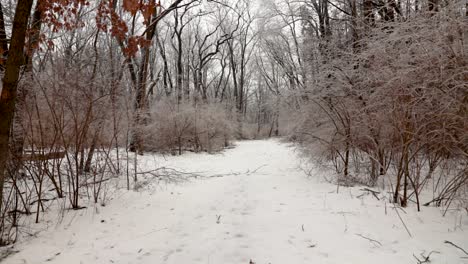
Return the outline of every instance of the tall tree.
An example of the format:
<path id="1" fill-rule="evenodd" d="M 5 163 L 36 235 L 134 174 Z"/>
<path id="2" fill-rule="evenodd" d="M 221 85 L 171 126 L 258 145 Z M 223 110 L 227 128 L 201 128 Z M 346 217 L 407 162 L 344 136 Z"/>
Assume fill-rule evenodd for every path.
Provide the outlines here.
<path id="1" fill-rule="evenodd" d="M 135 94 L 133 123 L 130 142 L 130 150 L 134 152 L 141 152 L 143 142 L 140 134 L 139 127 L 144 124 L 144 116 L 147 109 L 147 80 L 149 72 L 150 52 L 150 48 L 155 37 L 157 24 L 165 17 L 173 11 L 190 5 L 198 0 L 190 0 L 183 4 L 184 0 L 175 0 L 166 8 L 162 7 L 160 1 L 152 0 L 147 1 L 131 0 L 123 0 L 122 11 L 127 14 L 131 15 L 131 21 L 130 26 L 119 14 L 117 8 L 117 0 L 112 1 L 102 1 L 99 7 L 98 14 L 98 27 L 103 31 L 110 31 L 119 44 L 122 52 L 127 58 L 126 62 Z M 143 25 L 144 31 L 140 36 L 135 33 L 137 21 L 143 21 Z M 137 60 L 138 56 L 140 59 L 139 63 Z"/>
<path id="2" fill-rule="evenodd" d="M 29 19 L 32 7 L 33 0 L 23 0 L 18 2 L 16 7 L 9 51 L 5 66 L 5 71 L 3 81 L 3 85 L 0 98 L 0 182 L 0 209 L 2 208 L 3 190 L 7 168 L 7 163 L 9 156 L 9 150 L 10 134 L 12 122 L 14 116 L 18 84 L 21 66 L 24 64 L 24 50 Z"/>
<path id="3" fill-rule="evenodd" d="M 25 132 L 23 128 L 24 110 L 24 105 L 28 96 L 28 88 L 32 82 L 33 66 L 33 60 L 34 54 L 39 45 L 42 25 L 42 15 L 43 9 L 41 5 L 45 1 L 37 1 L 34 11 L 30 27 L 28 31 L 26 52 L 24 62 L 25 65 L 24 74 L 26 81 L 21 85 L 19 85 L 18 90 L 15 111 L 12 128 L 12 147 L 11 154 L 14 160 L 18 161 L 22 156 L 25 138 Z"/>

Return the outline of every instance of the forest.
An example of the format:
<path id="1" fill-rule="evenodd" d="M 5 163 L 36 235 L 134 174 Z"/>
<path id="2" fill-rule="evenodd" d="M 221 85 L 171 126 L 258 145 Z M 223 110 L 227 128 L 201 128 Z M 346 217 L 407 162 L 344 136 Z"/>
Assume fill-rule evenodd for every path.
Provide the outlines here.
<path id="1" fill-rule="evenodd" d="M 461 0 L 17 0 L 0 0 L 0 70 L 1 78 L 0 117 L 0 246 L 10 246 L 25 239 L 24 232 L 45 219 L 63 217 L 67 212 L 83 211 L 112 202 L 109 196 L 114 182 L 119 182 L 119 189 L 137 191 L 148 184 L 148 179 L 173 183 L 190 178 L 204 178 L 203 173 L 148 163 L 152 156 L 178 160 L 187 155 L 218 155 L 237 148 L 237 142 L 278 140 L 278 144 L 292 144 L 308 165 L 300 166 L 304 178 L 313 178 L 317 167 L 327 171 L 326 181 L 338 189 L 359 186 L 379 200 L 385 200 L 385 215 L 389 206 L 419 212 L 437 207 L 443 217 L 455 210 L 461 212 L 460 225 L 467 227 L 468 201 L 468 2 Z M 415 263 L 429 263 L 430 253 L 412 258 Z M 263 164 L 251 164 L 246 175 L 254 174 Z M 466 238 L 458 244 L 447 241 L 459 248 L 468 247 Z M 243 173 L 225 172 L 221 177 Z"/>

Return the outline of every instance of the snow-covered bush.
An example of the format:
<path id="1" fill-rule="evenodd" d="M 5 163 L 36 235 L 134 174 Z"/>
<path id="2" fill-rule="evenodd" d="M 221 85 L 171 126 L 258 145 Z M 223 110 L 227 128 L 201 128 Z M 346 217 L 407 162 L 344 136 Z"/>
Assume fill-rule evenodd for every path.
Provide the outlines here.
<path id="1" fill-rule="evenodd" d="M 419 16 L 403 22 L 386 22 L 377 26 L 369 31 L 359 50 L 353 49 L 340 50 L 332 60 L 323 65 L 316 84 L 310 90 L 311 97 L 309 102 L 304 108 L 305 115 L 296 129 L 295 138 L 305 144 L 312 142 L 320 142 L 326 146 L 326 156 L 336 165 L 337 171 L 345 176 L 356 175 L 360 173 L 369 177 L 368 184 L 374 184 L 380 176 L 391 172 L 394 189 L 394 202 L 400 202 L 404 206 L 413 194 L 417 201 L 419 193 L 437 168 L 444 169 L 440 164 L 451 164 L 450 169 L 451 175 L 462 175 L 446 184 L 458 186 L 450 190 L 454 193 L 468 186 L 467 170 L 468 128 L 467 117 L 467 78 L 468 56 L 466 18 L 456 14 L 442 13 L 431 16 Z M 445 193 L 445 203 L 450 200 Z M 446 188 L 441 186 L 438 192 Z M 442 172 L 441 177 L 448 176 Z"/>
<path id="2" fill-rule="evenodd" d="M 151 113 L 147 125 L 143 128 L 144 142 L 144 150 L 151 151 L 177 153 L 180 155 L 184 150 L 188 150 L 197 152 L 202 151 L 212 152 L 220 150 L 229 145 L 230 140 L 233 138 L 233 131 L 231 123 L 225 110 L 222 106 L 213 104 L 207 105 L 180 104 L 180 105 L 170 103 L 170 101 L 161 101 L 156 104 Z"/>

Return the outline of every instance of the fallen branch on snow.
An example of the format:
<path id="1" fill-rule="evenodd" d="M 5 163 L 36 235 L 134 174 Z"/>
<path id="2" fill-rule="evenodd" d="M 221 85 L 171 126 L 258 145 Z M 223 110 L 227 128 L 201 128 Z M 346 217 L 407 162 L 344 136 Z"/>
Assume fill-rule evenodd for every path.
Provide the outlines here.
<path id="1" fill-rule="evenodd" d="M 217 174 L 205 176 L 201 176 L 201 177 L 208 178 L 217 178 L 231 176 L 236 176 L 243 175 L 247 176 L 255 173 L 262 168 L 268 165 L 264 164 L 251 171 L 250 169 L 244 172 L 237 172 L 222 174 Z"/>
<path id="2" fill-rule="evenodd" d="M 12 255 L 21 252 L 18 250 L 14 250 L 13 247 L 8 247 L 10 248 L 6 248 L 6 249 L 1 251 L 0 254 L 0 262 L 1 262 L 7 258 Z"/>
<path id="3" fill-rule="evenodd" d="M 378 194 L 380 194 L 380 192 L 372 190 L 368 188 L 364 188 L 360 190 L 364 191 L 368 191 L 367 192 L 372 194 L 377 200 L 381 200 L 380 199 L 377 195 Z"/>
<path id="4" fill-rule="evenodd" d="M 369 241 L 375 244 L 379 244 L 377 245 L 382 246 L 382 244 L 378 241 L 367 237 L 362 235 L 363 234 L 360 234 L 356 233 L 356 235 L 368 240 Z"/>
<path id="5" fill-rule="evenodd" d="M 191 178 L 191 177 L 195 178 L 203 176 L 197 173 L 191 173 L 185 172 L 171 168 L 163 167 L 161 167 L 156 169 L 147 171 L 138 172 L 135 174 L 140 175 L 151 175 L 158 178 L 162 178 L 166 177 L 171 178 L 175 176 L 186 176 L 183 178 Z"/>
<path id="6" fill-rule="evenodd" d="M 243 175 L 247 176 L 258 172 L 262 168 L 268 165 L 265 164 L 260 166 L 253 170 L 248 169 L 247 171 L 243 172 L 235 172 L 223 174 L 216 174 L 210 175 L 205 172 L 187 172 L 180 170 L 172 168 L 164 167 L 157 168 L 152 170 L 142 171 L 137 171 L 136 174 L 137 175 L 152 177 L 160 181 L 176 183 L 187 181 L 193 178 L 198 179 L 218 178 L 230 176 L 236 176 Z M 150 186 L 151 182 L 147 179 L 143 181 L 139 181 L 138 185 L 134 186 L 136 190 L 145 188 L 146 186 Z"/>
<path id="7" fill-rule="evenodd" d="M 468 254 L 468 252 L 459 246 L 455 244 L 452 242 L 445 240 L 444 243 L 449 244 L 459 249 L 465 253 L 467 256 Z"/>
<path id="8" fill-rule="evenodd" d="M 62 253 L 61 252 L 57 252 L 59 253 L 53 254 L 55 255 L 45 260 L 47 262 L 49 262 L 53 260 L 58 256 Z"/>
<path id="9" fill-rule="evenodd" d="M 398 209 L 395 205 L 396 204 L 392 204 L 394 205 L 394 210 L 395 210 L 399 218 L 406 230 L 410 237 L 412 237 L 412 236 L 408 228 L 403 220 L 400 215 L 398 211 Z"/>
<path id="10" fill-rule="evenodd" d="M 430 257 L 432 253 L 441 253 L 437 251 L 432 251 L 426 256 L 425 257 L 423 253 L 420 254 L 422 258 L 423 259 L 420 259 L 413 254 L 413 256 L 418 262 L 417 264 L 429 263 L 430 261 Z"/>

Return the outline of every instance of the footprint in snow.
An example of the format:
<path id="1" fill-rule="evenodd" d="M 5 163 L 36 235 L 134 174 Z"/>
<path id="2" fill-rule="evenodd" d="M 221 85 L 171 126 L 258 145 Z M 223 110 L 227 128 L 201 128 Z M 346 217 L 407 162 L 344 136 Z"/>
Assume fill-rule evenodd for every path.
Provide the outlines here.
<path id="1" fill-rule="evenodd" d="M 244 234 L 240 233 L 239 233 L 235 235 L 235 238 L 243 238 L 246 236 Z"/>

